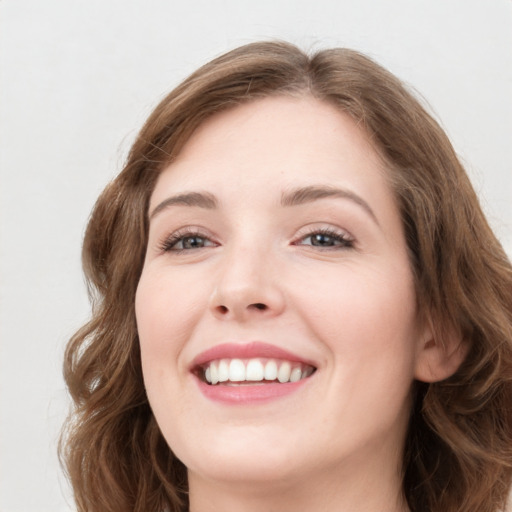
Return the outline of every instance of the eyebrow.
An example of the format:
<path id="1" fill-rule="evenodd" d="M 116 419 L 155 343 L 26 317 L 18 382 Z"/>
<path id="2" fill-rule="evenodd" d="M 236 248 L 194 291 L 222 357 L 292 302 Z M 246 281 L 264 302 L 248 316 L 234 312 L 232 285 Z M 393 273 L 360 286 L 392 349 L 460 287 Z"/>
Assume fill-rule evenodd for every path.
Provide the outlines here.
<path id="1" fill-rule="evenodd" d="M 214 209 L 218 207 L 218 201 L 213 194 L 202 192 L 191 192 L 187 193 L 184 193 L 169 197 L 156 206 L 149 216 L 150 219 L 154 217 L 159 213 L 169 207 L 174 205 L 178 205 L 203 208 L 208 209 Z"/>
<path id="2" fill-rule="evenodd" d="M 282 193 L 281 198 L 281 205 L 284 207 L 291 207 L 307 203 L 326 198 L 338 198 L 347 199 L 355 203 L 368 213 L 377 225 L 380 225 L 375 214 L 367 202 L 358 195 L 349 190 L 325 186 L 306 186 L 287 192 Z M 209 209 L 216 209 L 218 206 L 218 201 L 214 195 L 206 192 L 188 192 L 169 197 L 158 204 L 150 214 L 149 217 L 151 219 L 164 210 L 171 206 L 176 205 Z"/>
<path id="3" fill-rule="evenodd" d="M 353 202 L 362 208 L 374 221 L 378 225 L 380 225 L 374 212 L 368 203 L 358 195 L 350 190 L 325 186 L 306 186 L 298 189 L 283 193 L 281 197 L 281 205 L 287 207 L 299 205 L 312 202 L 320 199 L 329 198 L 338 198 L 347 199 Z"/>

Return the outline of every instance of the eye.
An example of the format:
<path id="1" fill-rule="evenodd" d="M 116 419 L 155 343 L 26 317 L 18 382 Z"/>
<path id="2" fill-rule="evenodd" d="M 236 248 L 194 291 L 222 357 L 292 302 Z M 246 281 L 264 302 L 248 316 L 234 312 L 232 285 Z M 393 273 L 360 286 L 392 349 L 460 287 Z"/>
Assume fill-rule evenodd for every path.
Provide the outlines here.
<path id="1" fill-rule="evenodd" d="M 207 247 L 214 247 L 218 245 L 205 235 L 199 232 L 187 230 L 181 230 L 174 233 L 164 240 L 161 248 L 163 252 L 177 252 L 200 249 Z"/>
<path id="2" fill-rule="evenodd" d="M 344 232 L 331 229 L 317 229 L 296 241 L 295 245 L 304 245 L 321 248 L 330 249 L 336 249 L 351 248 L 354 244 L 354 240 L 351 236 Z"/>

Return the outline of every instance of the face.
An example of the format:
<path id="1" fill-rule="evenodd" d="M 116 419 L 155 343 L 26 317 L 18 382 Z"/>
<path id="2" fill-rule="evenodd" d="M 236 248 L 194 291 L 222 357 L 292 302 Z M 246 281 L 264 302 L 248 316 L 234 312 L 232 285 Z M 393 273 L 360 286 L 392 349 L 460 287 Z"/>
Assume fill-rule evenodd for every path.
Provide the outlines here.
<path id="1" fill-rule="evenodd" d="M 299 481 L 317 474 L 348 478 L 356 474 L 397 472 L 410 406 L 410 394 L 423 336 L 418 324 L 413 280 L 399 214 L 384 168 L 365 135 L 352 120 L 329 105 L 310 98 L 273 97 L 254 102 L 214 116 L 201 127 L 186 144 L 177 160 L 161 173 L 150 201 L 150 227 L 147 255 L 135 299 L 145 384 L 152 409 L 168 445 L 189 469 L 189 479 L 240 481 Z"/>

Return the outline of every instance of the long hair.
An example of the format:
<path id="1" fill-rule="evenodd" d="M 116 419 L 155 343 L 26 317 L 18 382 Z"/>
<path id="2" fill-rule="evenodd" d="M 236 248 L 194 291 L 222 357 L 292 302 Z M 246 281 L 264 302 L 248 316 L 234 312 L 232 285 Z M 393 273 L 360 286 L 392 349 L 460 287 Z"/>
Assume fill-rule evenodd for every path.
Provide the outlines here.
<path id="1" fill-rule="evenodd" d="M 173 454 L 158 430 L 144 390 L 134 308 L 135 291 L 141 274 L 147 244 L 149 199 L 160 171 L 172 162 L 195 129 L 208 117 L 241 104 L 274 95 L 313 95 L 352 117 L 365 131 L 386 165 L 403 223 L 420 310 L 430 317 L 437 339 L 442 341 L 446 332 L 458 331 L 469 349 L 463 364 L 453 376 L 443 382 L 414 384 L 414 403 L 405 444 L 403 467 L 403 493 L 412 512 L 496 512 L 504 508 L 512 476 L 512 267 L 488 225 L 467 176 L 443 130 L 396 77 L 365 56 L 348 49 L 324 50 L 309 56 L 286 42 L 251 43 L 228 53 L 200 68 L 167 96 L 154 110 L 138 135 L 122 172 L 103 192 L 93 210 L 84 238 L 83 263 L 93 305 L 91 320 L 73 336 L 67 347 L 63 371 L 74 405 L 61 439 L 61 454 L 74 489 L 77 506 L 80 512 L 165 511 L 181 512 L 187 509 L 187 470 Z"/>

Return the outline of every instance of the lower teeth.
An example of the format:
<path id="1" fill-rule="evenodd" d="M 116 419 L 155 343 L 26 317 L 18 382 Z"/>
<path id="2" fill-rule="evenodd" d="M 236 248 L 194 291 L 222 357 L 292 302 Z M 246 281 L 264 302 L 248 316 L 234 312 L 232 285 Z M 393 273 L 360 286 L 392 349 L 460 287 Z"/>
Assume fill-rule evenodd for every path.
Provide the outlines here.
<path id="1" fill-rule="evenodd" d="M 280 381 L 276 380 L 270 381 L 265 380 L 263 381 L 248 381 L 230 382 L 232 381 L 220 382 L 215 385 L 237 386 L 252 386 L 256 385 L 267 384 L 277 383 Z"/>
<path id="2" fill-rule="evenodd" d="M 213 386 L 252 386 L 270 384 L 281 384 L 294 383 L 291 381 L 281 382 L 277 379 L 273 380 L 251 381 L 228 381 L 218 382 L 214 384 L 209 382 L 205 380 L 206 383 Z M 303 377 L 303 378 L 298 380 L 302 380 L 307 377 Z"/>

